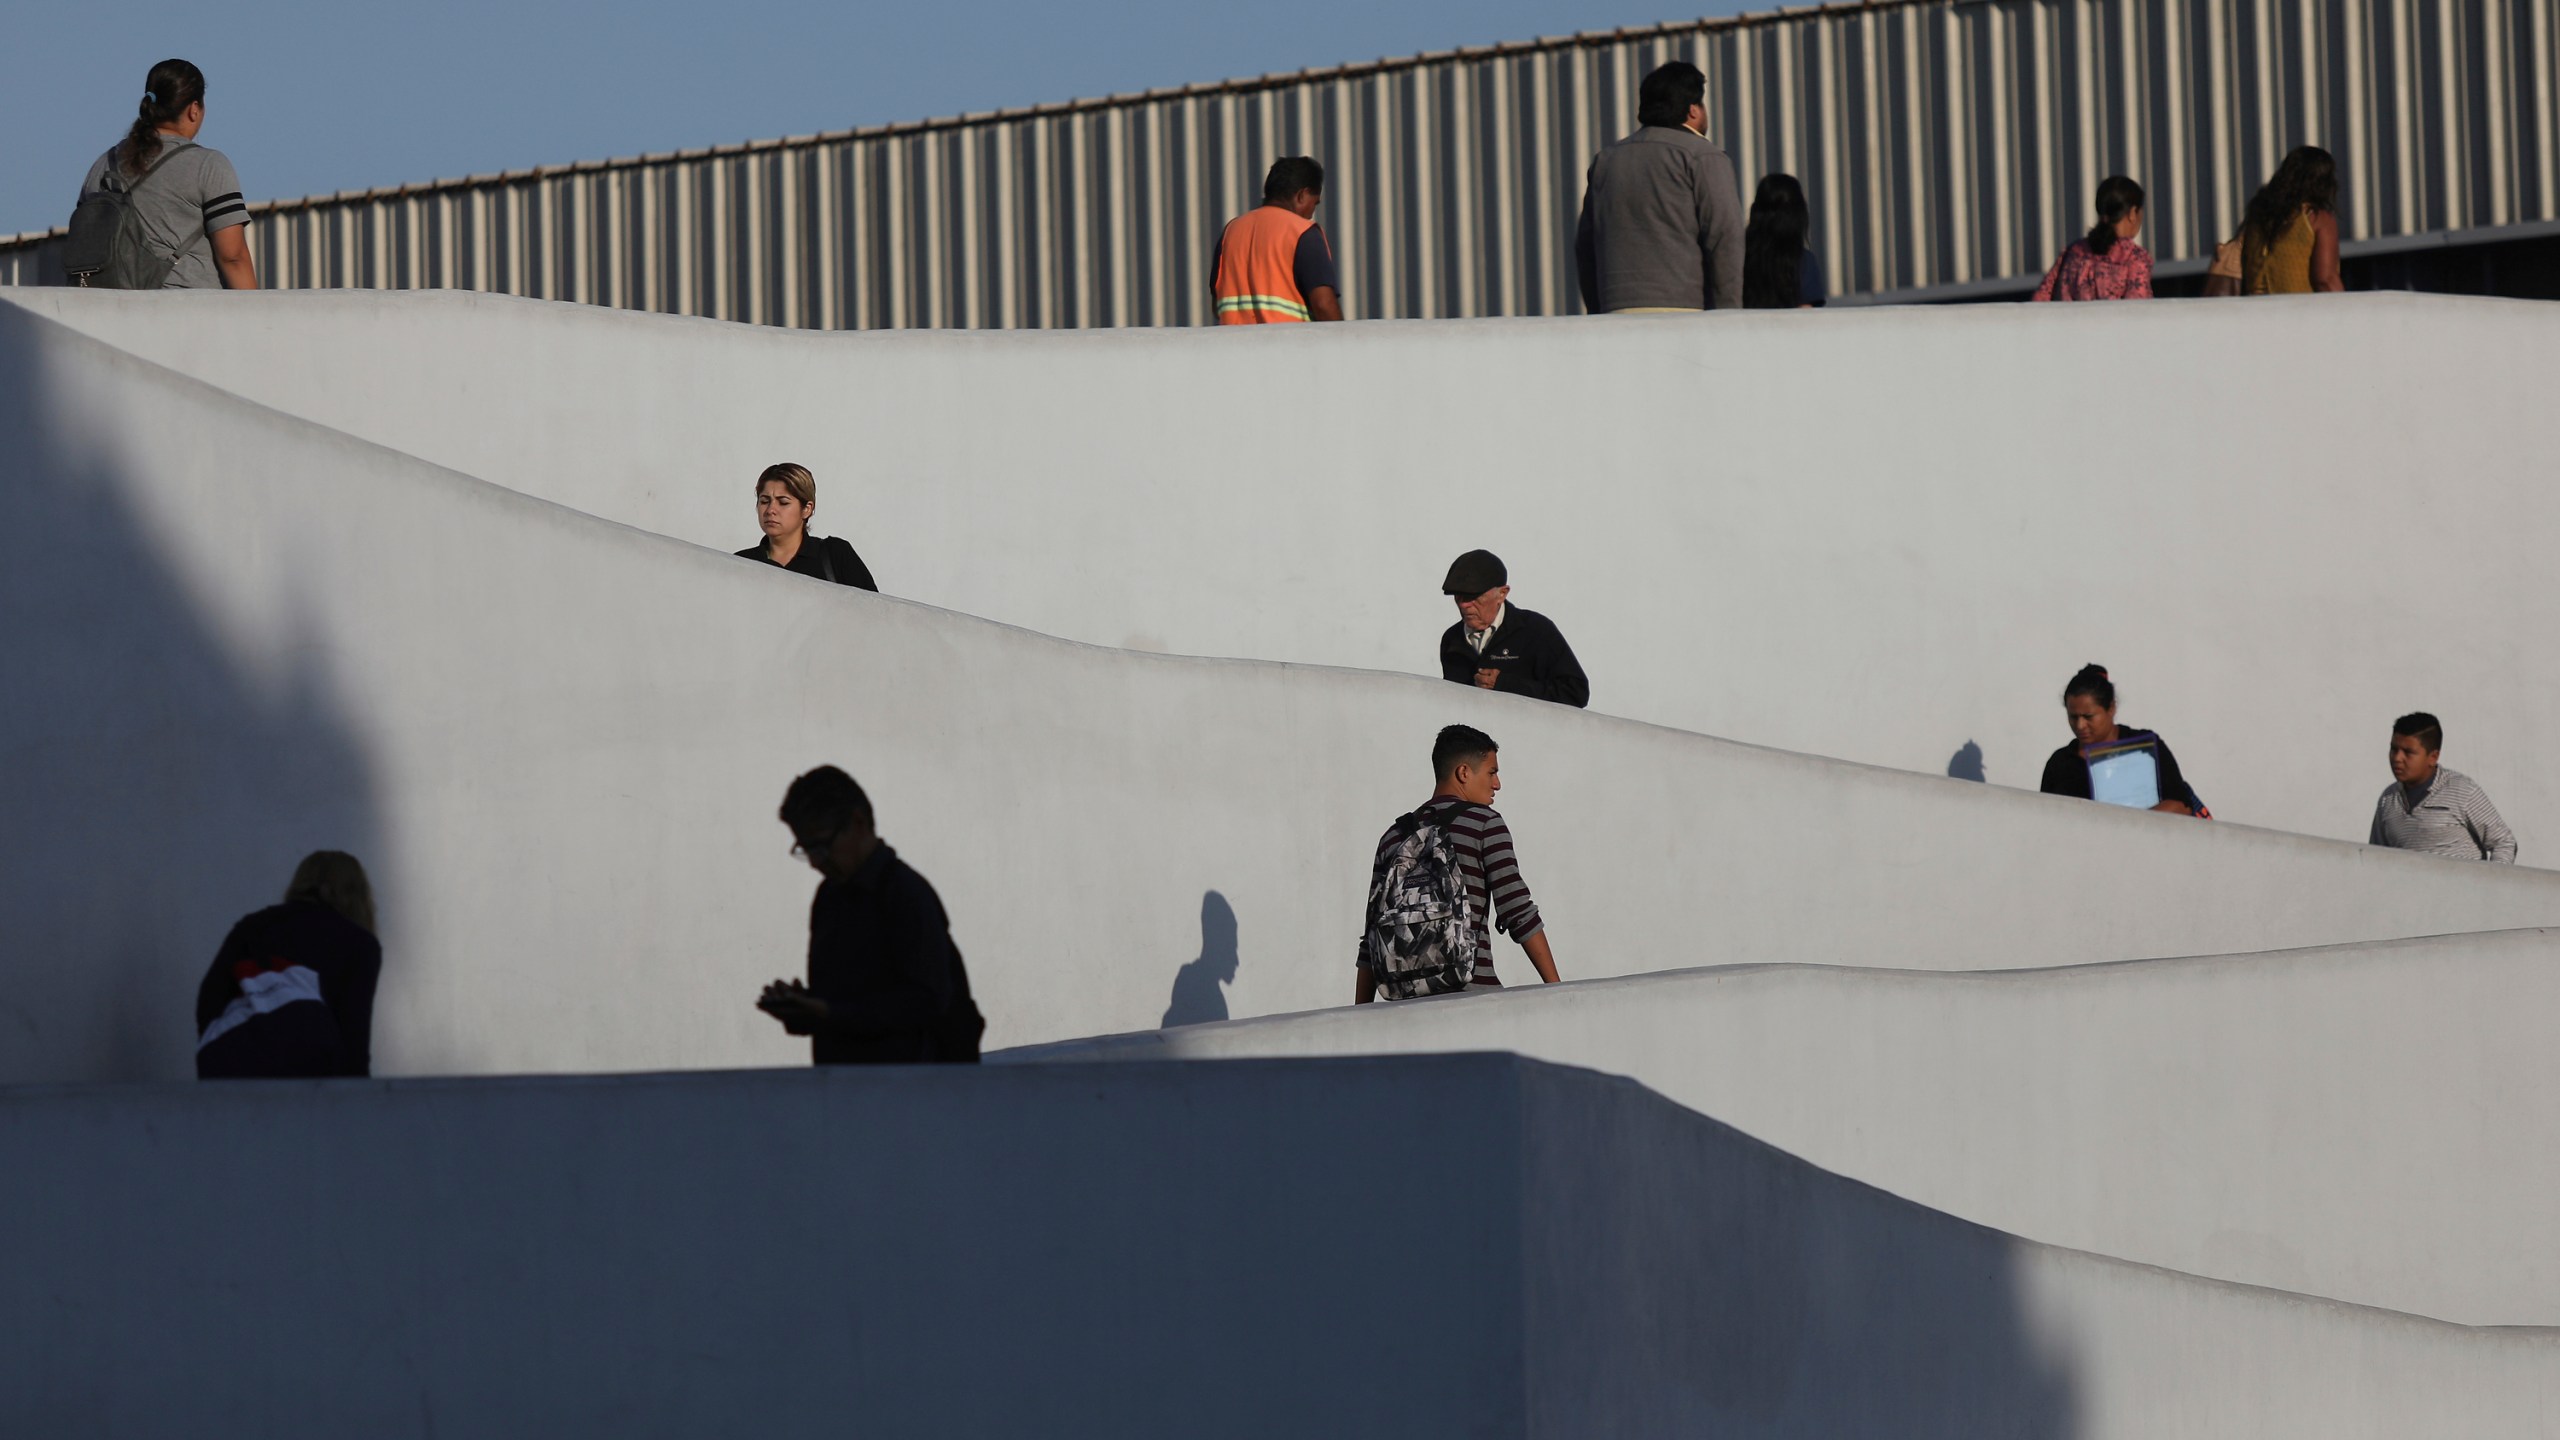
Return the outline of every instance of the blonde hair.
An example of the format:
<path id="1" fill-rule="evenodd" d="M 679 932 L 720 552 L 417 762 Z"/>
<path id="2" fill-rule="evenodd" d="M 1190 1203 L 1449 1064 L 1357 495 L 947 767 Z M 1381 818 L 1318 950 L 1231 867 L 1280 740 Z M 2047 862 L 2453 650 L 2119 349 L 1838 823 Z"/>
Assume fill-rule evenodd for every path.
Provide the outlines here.
<path id="1" fill-rule="evenodd" d="M 287 903 L 308 902 L 327 908 L 372 934 L 376 929 L 375 909 L 369 883 L 362 865 L 352 855 L 336 851 L 319 851 L 306 856 L 299 864 L 283 897 Z"/>
<path id="2" fill-rule="evenodd" d="M 767 483 L 781 483 L 790 495 L 805 507 L 815 507 L 815 484 L 813 474 L 804 466 L 795 463 L 785 462 L 769 466 L 762 472 L 754 490 L 759 496 Z"/>

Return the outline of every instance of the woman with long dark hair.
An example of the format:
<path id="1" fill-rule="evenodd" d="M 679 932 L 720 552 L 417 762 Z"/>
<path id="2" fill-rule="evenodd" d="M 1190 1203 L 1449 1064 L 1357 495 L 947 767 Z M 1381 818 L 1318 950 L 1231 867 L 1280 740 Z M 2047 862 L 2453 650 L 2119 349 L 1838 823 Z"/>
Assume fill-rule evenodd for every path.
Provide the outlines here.
<path id="1" fill-rule="evenodd" d="M 2212 818 L 2185 778 L 2165 741 L 2155 733 L 2121 726 L 2116 722 L 2116 692 L 2106 668 L 2092 663 L 2077 671 L 2065 687 L 2064 708 L 2075 738 L 2050 756 L 2040 781 L 2040 792 L 2183 815 Z"/>
<path id="2" fill-rule="evenodd" d="M 2153 298 L 2151 255 L 2133 238 L 2141 229 L 2145 196 L 2143 188 L 2131 178 L 2119 175 L 2103 179 L 2095 195 L 2096 224 L 2062 251 L 2032 298 L 2038 302 Z"/>
<path id="3" fill-rule="evenodd" d="M 2341 292 L 2345 289 L 2340 269 L 2338 224 L 2335 208 L 2338 191 L 2335 159 L 2327 150 L 2314 146 L 2300 146 L 2288 154 L 2270 179 L 2248 203 L 2242 234 L 2242 292 L 2247 295 Z"/>
<path id="4" fill-rule="evenodd" d="M 112 282 L 137 288 L 256 289 L 259 283 L 246 240 L 248 215 L 236 170 L 224 154 L 196 143 L 205 119 L 205 79 L 199 68 L 183 59 L 168 59 L 150 68 L 129 133 L 95 163 L 82 184 L 83 199 L 108 191 L 126 194 L 146 254 L 141 273 L 122 275 Z"/>
<path id="5" fill-rule="evenodd" d="M 1804 244 L 1809 228 L 1809 208 L 1799 181 L 1789 174 L 1774 173 L 1760 180 L 1751 205 L 1745 235 L 1744 308 L 1810 308 L 1825 305 L 1825 279 L 1819 260 Z"/>

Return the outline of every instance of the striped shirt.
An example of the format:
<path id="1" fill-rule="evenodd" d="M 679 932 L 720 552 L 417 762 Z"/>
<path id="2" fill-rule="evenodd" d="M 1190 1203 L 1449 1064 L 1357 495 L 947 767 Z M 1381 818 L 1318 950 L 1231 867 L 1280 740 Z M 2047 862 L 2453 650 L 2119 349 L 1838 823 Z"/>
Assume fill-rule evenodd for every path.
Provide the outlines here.
<path id="1" fill-rule="evenodd" d="M 2452 857 L 2514 863 L 2518 849 L 2511 831 L 2479 786 L 2465 775 L 2448 768 L 2439 768 L 2433 780 L 2412 799 L 2407 788 L 2395 781 L 2379 797 L 2368 844 Z"/>
<path id="2" fill-rule="evenodd" d="M 1435 823 L 1445 823 L 1471 898 L 1474 939 L 1473 985 L 1499 987 L 1492 960 L 1491 930 L 1496 923 L 1515 943 L 1523 943 L 1543 929 L 1543 920 L 1518 869 L 1511 834 L 1499 813 L 1488 807 L 1469 804 L 1455 797 L 1441 796 L 1419 808 Z M 1395 844 L 1397 827 L 1392 824 L 1381 837 L 1374 861 L 1369 889 L 1374 892 Z M 1357 953 L 1357 964 L 1366 965 L 1366 932 Z"/>

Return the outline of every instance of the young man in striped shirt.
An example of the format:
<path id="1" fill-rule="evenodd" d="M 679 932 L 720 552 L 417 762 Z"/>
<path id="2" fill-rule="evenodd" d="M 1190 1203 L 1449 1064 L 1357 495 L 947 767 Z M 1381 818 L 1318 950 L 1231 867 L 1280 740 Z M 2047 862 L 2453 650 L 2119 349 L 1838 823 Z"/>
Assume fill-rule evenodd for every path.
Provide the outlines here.
<path id="1" fill-rule="evenodd" d="M 2480 787 L 2467 776 L 2440 765 L 2442 729 L 2434 715 L 2415 711 L 2395 723 L 2389 763 L 2395 780 L 2379 797 L 2369 836 L 2369 844 L 2451 857 L 2513 864 L 2518 853 L 2514 836 Z"/>
<path id="2" fill-rule="evenodd" d="M 1523 948 L 1544 983 L 1559 981 L 1541 916 L 1517 867 L 1511 833 L 1491 803 L 1501 787 L 1496 743 L 1483 732 L 1461 724 L 1439 731 L 1432 758 L 1437 787 L 1419 812 L 1431 823 L 1445 825 L 1471 898 L 1474 960 L 1471 987 L 1500 988 L 1492 962 L 1491 929 L 1497 925 Z M 1367 1004 L 1376 998 L 1377 980 L 1366 961 L 1368 936 L 1364 932 L 1358 958 L 1356 1003 Z M 1398 838 L 1400 821 L 1382 836 L 1373 864 L 1370 887 L 1373 892 Z"/>

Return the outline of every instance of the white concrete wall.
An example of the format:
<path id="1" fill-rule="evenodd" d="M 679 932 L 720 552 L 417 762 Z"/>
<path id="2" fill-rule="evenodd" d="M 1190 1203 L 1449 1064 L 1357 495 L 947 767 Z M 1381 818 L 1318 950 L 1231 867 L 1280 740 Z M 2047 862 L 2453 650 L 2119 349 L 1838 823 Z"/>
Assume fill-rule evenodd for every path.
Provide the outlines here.
<path id="1" fill-rule="evenodd" d="M 1586 1436 L 2247 1437 L 2251 1440 L 2547 1433 L 2560 1404 L 2560 1331 L 2480 1330 L 2203 1280 L 2017 1241 L 1832 1176 L 1623 1082 L 1503 1056 L 1257 1064 L 1074 1066 L 439 1082 L 321 1082 L 0 1092 L 0 1206 L 13 1244 L 10 1300 L 0 1306 L 0 1429 L 14 1435 L 700 1435 Z"/>
<path id="2" fill-rule="evenodd" d="M 2560 1013 L 2560 933 L 2538 930 L 2265 954 L 1967 974 L 1792 966 L 1694 970 L 1439 1002 L 1322 1011 L 1027 1048 L 996 1061 L 1185 1059 L 1503 1050 L 1617 1073 L 1825 1168 L 2000 1231 L 2196 1274 L 2480 1324 L 2560 1324 L 2560 1232 L 2550 1213 L 2560 1182 L 2560 1049 L 2550 1042 L 2550 1016 Z"/>
<path id="3" fill-rule="evenodd" d="M 804 1052 L 749 1006 L 763 980 L 798 970 L 811 879 L 772 813 L 791 774 L 824 760 L 845 764 L 871 788 L 886 835 L 941 888 L 998 1046 L 1130 1030 L 1174 1018 L 1301 1011 L 1345 1000 L 1369 853 L 1380 828 L 1426 794 L 1429 737 L 1447 721 L 1479 722 L 1504 742 L 1507 812 L 1567 974 L 1584 977 L 1747 960 L 1974 968 L 2240 950 L 2560 922 L 2560 875 L 2447 862 L 1795 756 L 1400 676 L 1115 653 L 784 575 L 547 504 L 240 401 L 12 307 L 0 307 L 0 642 L 12 679 L 0 693 L 0 1081 L 165 1077 L 189 1073 L 193 987 L 230 922 L 274 897 L 304 850 L 351 848 L 375 873 L 388 958 L 375 1039 L 388 1074 L 785 1064 Z"/>
<path id="4" fill-rule="evenodd" d="M 2560 620 L 2546 549 L 2560 526 L 2560 416 L 2546 394 L 2560 366 L 2560 311 L 2535 303 L 2382 295 L 2285 300 L 1295 327 L 1245 334 L 1192 331 L 809 334 L 472 295 L 336 293 L 145 298 L 23 289 L 7 296 L 262 401 L 535 495 L 726 551 L 752 541 L 751 477 L 773 459 L 801 459 L 821 477 L 820 529 L 851 535 L 892 593 L 1100 644 L 1431 673 L 1449 610 L 1435 588 L 1451 555 L 1484 544 L 1512 562 L 1519 602 L 1555 616 L 1588 664 L 1598 709 L 1716 735 L 1935 774 L 1976 763 L 1993 783 L 2031 788 L 2065 730 L 2058 690 L 2084 661 L 2113 667 L 2128 721 L 2162 730 L 2223 818 L 2360 841 L 2383 785 L 2390 719 L 2426 707 L 2448 724 L 2448 762 L 2480 779 L 2517 828 L 2527 864 L 2560 857 L 2560 735 L 2537 654 Z"/>

